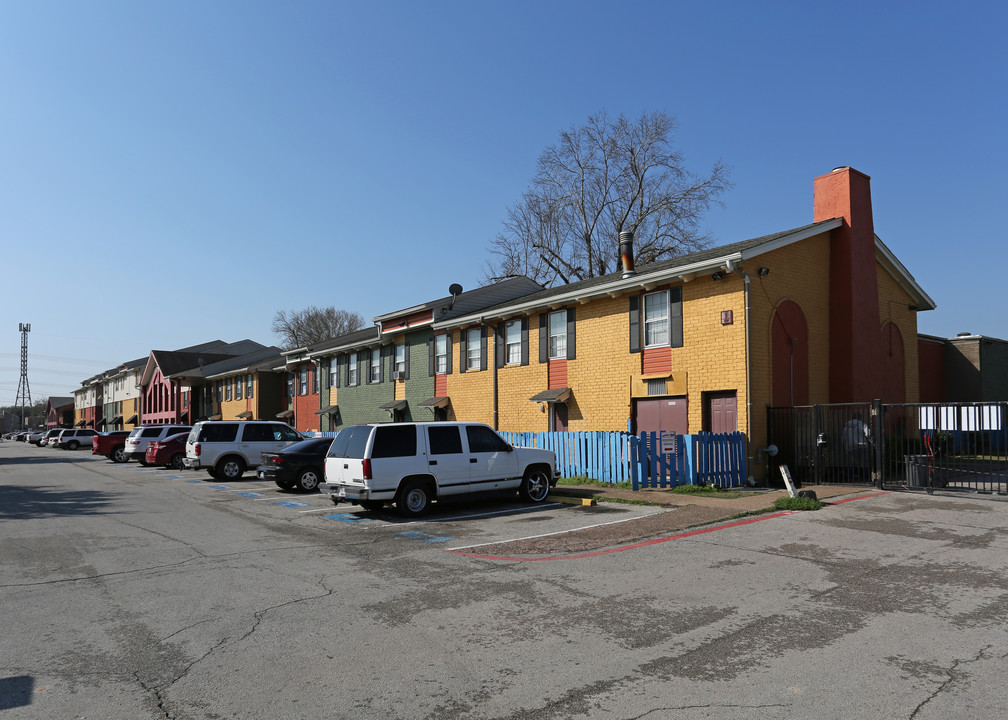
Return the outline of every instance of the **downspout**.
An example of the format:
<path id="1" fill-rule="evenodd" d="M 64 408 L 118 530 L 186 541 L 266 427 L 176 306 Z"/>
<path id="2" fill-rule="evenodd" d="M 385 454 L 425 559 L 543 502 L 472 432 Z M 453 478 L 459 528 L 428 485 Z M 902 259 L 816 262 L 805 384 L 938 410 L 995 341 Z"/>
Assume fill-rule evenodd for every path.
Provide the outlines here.
<path id="1" fill-rule="evenodd" d="M 491 425 L 494 430 L 499 430 L 499 399 L 498 376 L 497 356 L 498 348 L 497 349 L 498 336 L 495 327 L 493 334 L 494 346 L 492 357 L 488 349 L 486 361 L 492 368 L 492 421 Z M 479 320 L 481 326 L 485 324 L 482 316 Z"/>
<path id="2" fill-rule="evenodd" d="M 751 381 L 752 367 L 751 359 L 750 314 L 750 276 L 739 268 L 729 259 L 726 263 L 726 269 L 739 275 L 744 279 L 745 319 L 745 360 L 746 364 L 747 428 L 746 433 L 749 447 L 752 448 L 752 385 Z M 754 457 L 749 455 L 748 460 L 753 463 Z"/>

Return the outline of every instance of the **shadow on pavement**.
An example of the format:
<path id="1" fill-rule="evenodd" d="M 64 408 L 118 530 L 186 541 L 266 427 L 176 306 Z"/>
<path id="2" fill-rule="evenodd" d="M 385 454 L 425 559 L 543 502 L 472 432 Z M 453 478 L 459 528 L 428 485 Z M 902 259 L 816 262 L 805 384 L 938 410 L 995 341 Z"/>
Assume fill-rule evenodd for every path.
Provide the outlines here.
<path id="1" fill-rule="evenodd" d="M 91 490 L 66 490 L 43 486 L 31 487 L 0 485 L 0 519 L 25 519 L 92 514 L 103 511 L 117 498 L 114 494 Z"/>
<path id="2" fill-rule="evenodd" d="M 0 710 L 10 709 L 30 705 L 32 701 L 32 697 L 34 690 L 34 677 L 26 675 L 0 678 Z"/>

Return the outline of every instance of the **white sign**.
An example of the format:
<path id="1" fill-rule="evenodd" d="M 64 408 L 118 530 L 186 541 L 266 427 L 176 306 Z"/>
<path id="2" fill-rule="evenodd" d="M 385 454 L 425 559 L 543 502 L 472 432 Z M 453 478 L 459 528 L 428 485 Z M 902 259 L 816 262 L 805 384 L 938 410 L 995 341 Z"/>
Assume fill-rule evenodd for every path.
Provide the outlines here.
<path id="1" fill-rule="evenodd" d="M 790 474 L 789 468 L 785 465 L 780 465 L 779 468 L 783 478 L 790 497 L 795 498 L 798 496 Z"/>
<path id="2" fill-rule="evenodd" d="M 676 454 L 677 448 L 676 433 L 662 431 L 660 438 L 660 450 L 662 454 Z"/>

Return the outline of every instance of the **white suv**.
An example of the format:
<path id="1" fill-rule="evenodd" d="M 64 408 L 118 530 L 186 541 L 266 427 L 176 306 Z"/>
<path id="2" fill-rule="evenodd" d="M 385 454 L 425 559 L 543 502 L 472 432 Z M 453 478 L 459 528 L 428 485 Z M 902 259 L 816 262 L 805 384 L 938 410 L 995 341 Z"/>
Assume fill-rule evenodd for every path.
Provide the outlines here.
<path id="1" fill-rule="evenodd" d="M 511 446 L 490 427 L 480 423 L 434 422 L 430 423 L 389 423 L 346 427 L 339 432 L 330 447 L 325 463 L 326 482 L 319 485 L 320 491 L 330 495 L 334 503 L 350 502 L 375 511 L 388 502 L 394 502 L 402 515 L 415 516 L 425 512 L 433 500 L 445 496 L 515 489 L 528 502 L 542 502 L 559 479 L 555 453 L 549 450 Z"/>
<path id="2" fill-rule="evenodd" d="M 65 429 L 58 435 L 56 444 L 63 449 L 75 450 L 84 445 L 90 447 L 93 437 L 98 433 L 92 429 L 83 428 L 81 429 Z"/>
<path id="3" fill-rule="evenodd" d="M 304 439 L 302 435 L 285 423 L 273 421 L 203 421 L 195 423 L 186 441 L 186 457 L 183 462 L 187 468 L 194 469 L 205 468 L 212 477 L 221 480 L 232 480 L 240 478 L 249 467 L 260 465 L 262 452 L 275 452 Z"/>
<path id="4" fill-rule="evenodd" d="M 136 459 L 141 466 L 147 466 L 146 457 L 146 451 L 151 442 L 163 440 L 173 435 L 187 433 L 191 430 L 191 426 L 185 425 L 141 425 L 134 428 L 126 438 L 124 452 L 127 459 Z"/>

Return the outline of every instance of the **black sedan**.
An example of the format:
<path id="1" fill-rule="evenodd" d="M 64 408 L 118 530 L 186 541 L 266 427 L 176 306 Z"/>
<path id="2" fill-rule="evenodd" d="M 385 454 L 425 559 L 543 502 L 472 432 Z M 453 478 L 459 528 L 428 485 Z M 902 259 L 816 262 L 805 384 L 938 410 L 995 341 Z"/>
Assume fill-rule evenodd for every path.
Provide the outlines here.
<path id="1" fill-rule="evenodd" d="M 262 452 L 262 463 L 257 469 L 257 478 L 261 480 L 273 480 L 280 489 L 289 490 L 295 488 L 307 492 L 316 491 L 324 476 L 324 465 L 326 454 L 332 442 L 332 437 L 305 440 L 291 445 L 278 452 Z"/>

